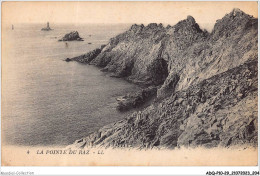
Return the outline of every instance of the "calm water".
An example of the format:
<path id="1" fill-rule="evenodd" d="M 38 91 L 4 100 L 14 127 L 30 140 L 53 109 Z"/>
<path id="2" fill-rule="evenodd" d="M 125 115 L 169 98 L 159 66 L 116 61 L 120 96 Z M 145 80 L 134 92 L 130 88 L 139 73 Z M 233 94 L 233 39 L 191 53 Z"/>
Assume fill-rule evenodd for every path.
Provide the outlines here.
<path id="1" fill-rule="evenodd" d="M 120 79 L 112 78 L 101 72 L 95 66 L 84 65 L 74 62 L 63 62 L 65 58 L 79 55 L 89 51 L 107 43 L 110 38 L 128 29 L 130 25 L 83 25 L 79 26 L 63 25 L 51 25 L 52 31 L 39 31 L 44 25 L 30 25 L 15 25 L 15 30 L 10 30 L 9 27 L 3 35 L 5 43 L 9 49 L 4 49 L 4 58 L 2 58 L 2 128 L 4 143 L 12 145 L 28 145 L 32 146 L 39 145 L 66 145 L 74 142 L 75 140 L 85 136 L 105 125 L 123 118 L 126 114 L 117 112 L 115 98 L 128 92 L 135 91 L 138 87 Z M 86 40 L 82 42 L 69 42 L 68 47 L 66 47 L 64 42 L 58 42 L 57 40 L 67 33 L 76 29 L 81 36 Z M 87 44 L 91 41 L 92 45 Z"/>

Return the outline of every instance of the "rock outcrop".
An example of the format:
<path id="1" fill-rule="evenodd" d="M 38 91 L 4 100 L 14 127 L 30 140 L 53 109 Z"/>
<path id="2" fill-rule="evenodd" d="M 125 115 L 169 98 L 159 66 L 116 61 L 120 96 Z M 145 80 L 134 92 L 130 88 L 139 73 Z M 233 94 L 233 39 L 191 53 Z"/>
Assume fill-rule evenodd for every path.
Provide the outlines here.
<path id="1" fill-rule="evenodd" d="M 103 44 L 101 47 L 91 51 L 85 54 L 72 58 L 71 59 L 72 61 L 76 61 L 82 63 L 88 64 L 95 58 L 100 54 L 104 46 Z"/>
<path id="2" fill-rule="evenodd" d="M 67 57 L 64 61 L 69 62 L 73 60 L 69 58 L 68 59 Z"/>
<path id="3" fill-rule="evenodd" d="M 157 89 L 156 87 L 150 87 L 143 89 L 134 93 L 130 93 L 122 97 L 118 98 L 117 97 L 118 104 L 117 109 L 120 111 L 125 111 L 133 108 L 137 108 L 141 106 L 146 103 L 149 99 L 150 100 L 156 95 Z"/>
<path id="4" fill-rule="evenodd" d="M 172 93 L 177 90 L 181 90 L 210 77 L 235 67 L 243 63 L 249 59 L 257 59 L 257 19 L 256 19 L 246 14 L 239 10 L 235 9 L 229 14 L 217 21 L 211 34 L 204 34 L 207 36 L 196 35 L 192 38 L 184 32 L 180 33 L 179 35 L 173 34 L 174 38 L 170 38 L 166 44 L 166 47 L 163 54 L 164 60 L 169 60 L 168 65 L 169 75 L 160 90 L 158 90 L 158 95 L 162 96 L 168 92 Z M 193 27 L 195 31 L 199 31 L 197 28 Z"/>
<path id="5" fill-rule="evenodd" d="M 87 137 L 77 141 L 72 146 L 81 148 L 94 146 L 111 147 L 126 147 L 149 148 L 158 147 L 174 148 L 180 146 L 203 146 L 208 147 L 225 146 L 245 144 L 257 146 L 257 133 L 258 129 L 257 120 L 258 115 L 257 108 L 257 90 L 258 83 L 257 76 L 258 72 L 257 67 L 257 61 L 254 60 L 207 79 L 182 91 L 177 92 L 159 102 L 154 103 L 142 111 L 134 113 L 125 119 L 113 124 L 108 125 L 95 132 Z"/>
<path id="6" fill-rule="evenodd" d="M 77 31 L 73 31 L 67 34 L 61 39 L 58 40 L 60 41 L 84 41 L 83 38 L 80 37 L 78 32 Z"/>
<path id="7" fill-rule="evenodd" d="M 139 147 L 143 148 L 160 146 L 172 148 L 180 146 L 195 146 L 202 145 L 208 147 L 248 144 L 257 145 L 257 84 L 258 36 L 258 20 L 238 9 L 234 10 L 217 21 L 211 33 L 201 29 L 193 17 L 189 16 L 175 25 L 164 28 L 162 24 L 134 25 L 127 31 L 111 39 L 108 44 L 87 54 L 78 57 L 78 61 L 95 65 L 101 67 L 103 71 L 113 72 L 115 76 L 124 78 L 135 83 L 147 86 L 158 86 L 157 98 L 150 106 L 139 112 L 133 114 L 124 120 L 107 126 L 87 137 L 75 142 L 74 146 L 82 147 L 87 146 L 122 147 Z"/>

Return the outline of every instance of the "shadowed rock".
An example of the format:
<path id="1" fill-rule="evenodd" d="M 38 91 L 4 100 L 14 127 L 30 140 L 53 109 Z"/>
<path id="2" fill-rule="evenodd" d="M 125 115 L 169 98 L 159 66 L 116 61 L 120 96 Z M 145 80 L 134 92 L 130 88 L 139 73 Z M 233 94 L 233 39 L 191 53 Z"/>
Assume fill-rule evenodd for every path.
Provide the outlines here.
<path id="1" fill-rule="evenodd" d="M 137 108 L 141 106 L 148 100 L 156 96 L 157 88 L 155 87 L 148 87 L 150 88 L 143 89 L 140 91 L 134 93 L 130 93 L 122 97 L 118 98 L 117 97 L 118 104 L 117 109 L 120 111 L 125 111 L 133 108 Z"/>
<path id="2" fill-rule="evenodd" d="M 83 38 L 80 37 L 78 32 L 77 31 L 73 31 L 67 34 L 61 39 L 58 41 L 84 41 Z"/>
<path id="3" fill-rule="evenodd" d="M 76 57 L 71 58 L 70 60 L 72 61 L 76 61 L 82 63 L 88 64 L 94 59 L 98 56 L 98 53 L 99 55 L 104 47 L 104 45 L 103 45 L 99 48 L 95 49 L 91 51 L 86 54 L 81 55 Z"/>

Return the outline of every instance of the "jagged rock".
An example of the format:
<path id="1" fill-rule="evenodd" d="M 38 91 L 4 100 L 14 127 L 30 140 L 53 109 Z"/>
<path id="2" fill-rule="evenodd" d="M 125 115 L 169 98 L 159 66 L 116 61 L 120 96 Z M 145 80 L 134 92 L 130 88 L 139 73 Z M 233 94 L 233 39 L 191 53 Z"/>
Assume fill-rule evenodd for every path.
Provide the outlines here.
<path id="1" fill-rule="evenodd" d="M 207 79 L 182 91 L 177 92 L 171 96 L 151 105 L 142 111 L 134 113 L 126 119 L 116 123 L 105 126 L 98 131 L 80 141 L 85 141 L 80 145 L 85 147 L 92 146 L 115 147 L 128 147 L 149 148 L 161 146 L 161 147 L 174 148 L 180 146 L 203 146 L 207 147 L 228 146 L 240 144 L 244 144 L 256 146 L 257 142 L 257 100 L 258 73 L 257 60 L 254 60 Z M 201 103 L 200 101 L 202 93 L 205 97 L 205 102 Z M 244 98 L 238 97 L 238 93 L 244 93 Z M 234 91 L 230 92 L 228 90 L 240 88 L 238 92 Z M 214 104 L 210 105 L 211 100 Z M 177 101 L 177 105 L 173 104 Z M 76 142 L 73 146 L 77 146 Z M 251 81 L 248 81 L 250 77 Z"/>
<path id="2" fill-rule="evenodd" d="M 201 30 L 193 17 L 189 16 L 175 25 L 164 28 L 161 24 L 152 23 L 146 26 L 134 24 L 129 30 L 111 39 L 109 43 L 105 46 L 103 50 L 92 59 L 90 63 L 103 68 L 103 71 L 113 72 L 115 77 L 123 77 L 128 80 L 138 84 L 147 85 L 159 85 L 163 84 L 162 88 L 158 90 L 158 96 L 165 95 L 172 92 L 186 88 L 193 84 L 197 83 L 214 75 L 235 67 L 243 63 L 248 59 L 257 57 L 257 19 L 252 17 L 237 9 L 235 9 L 216 23 L 212 33 Z M 174 86 L 166 85 L 174 83 Z M 177 74 L 179 79 L 175 78 Z"/>
<path id="3" fill-rule="evenodd" d="M 61 39 L 58 41 L 84 41 L 83 38 L 80 37 L 78 32 L 77 31 L 73 31 L 67 34 Z"/>
<path id="4" fill-rule="evenodd" d="M 139 107 L 144 104 L 147 100 L 152 98 L 152 97 L 156 95 L 157 89 L 156 87 L 148 87 L 150 88 L 141 89 L 143 90 L 134 93 L 130 93 L 122 97 L 117 99 L 118 103 L 117 109 L 120 111 L 125 111 L 130 109 Z"/>
<path id="5" fill-rule="evenodd" d="M 82 63 L 89 64 L 97 55 L 101 53 L 101 52 L 104 47 L 104 45 L 103 45 L 99 48 L 95 49 L 91 51 L 86 54 L 82 55 L 72 58 L 71 59 L 72 61 L 76 61 Z"/>
<path id="6" fill-rule="evenodd" d="M 165 44 L 165 48 L 162 54 L 162 58 L 168 61 L 168 65 L 169 75 L 161 89 L 158 90 L 158 95 L 165 94 L 169 91 L 167 84 L 175 80 L 175 74 L 179 75 L 180 79 L 171 91 L 172 92 L 184 89 L 192 85 L 210 77 L 228 70 L 241 64 L 250 59 L 257 59 L 257 53 L 257 19 L 249 16 L 241 12 L 238 13 L 235 9 L 236 17 L 233 16 L 234 11 L 228 14 L 216 23 L 213 30 L 210 34 L 199 29 L 195 23 L 193 18 L 190 17 L 190 20 L 184 20 L 178 23 L 171 29 L 168 29 L 172 32 L 173 38 L 170 37 Z"/>
<path id="7" fill-rule="evenodd" d="M 120 122 L 106 126 L 93 134 L 82 140 L 81 146 L 95 145 L 109 147 L 136 147 L 145 148 L 162 146 L 172 148 L 180 146 L 201 146 L 210 147 L 235 145 L 239 144 L 257 145 L 257 78 L 258 40 L 257 19 L 250 16 L 238 9 L 234 10 L 217 21 L 211 33 L 201 30 L 193 17 L 189 16 L 175 25 L 164 28 L 161 24 L 134 25 L 127 31 L 111 39 L 100 53 L 91 57 L 90 64 L 102 67 L 104 71 L 113 72 L 115 76 L 120 77 L 142 85 L 159 87 L 156 100 L 149 106 L 143 110 L 135 113 Z"/>
<path id="8" fill-rule="evenodd" d="M 163 42 L 159 42 L 164 34 L 165 29 L 160 25 L 155 24 L 151 24 L 147 26 L 141 25 L 134 25 L 127 31 L 111 39 L 109 43 L 103 50 L 95 59 L 90 63 L 98 66 L 103 67 L 108 71 L 113 72 L 120 77 L 124 77 L 129 80 L 140 84 L 151 85 L 157 85 L 162 83 L 167 76 L 167 66 L 165 62 L 160 58 L 160 54 L 163 48 L 162 43 Z M 155 75 L 154 71 L 158 71 Z M 160 73 L 164 72 L 164 74 Z"/>
<path id="9" fill-rule="evenodd" d="M 175 88 L 180 78 L 178 74 L 170 74 L 170 77 L 169 75 L 160 89 L 159 89 L 157 93 L 158 95 L 158 97 L 165 97 L 169 94 L 172 94 L 175 90 Z"/>
<path id="10" fill-rule="evenodd" d="M 65 61 L 68 62 L 72 61 L 72 59 L 68 58 L 66 58 Z"/>

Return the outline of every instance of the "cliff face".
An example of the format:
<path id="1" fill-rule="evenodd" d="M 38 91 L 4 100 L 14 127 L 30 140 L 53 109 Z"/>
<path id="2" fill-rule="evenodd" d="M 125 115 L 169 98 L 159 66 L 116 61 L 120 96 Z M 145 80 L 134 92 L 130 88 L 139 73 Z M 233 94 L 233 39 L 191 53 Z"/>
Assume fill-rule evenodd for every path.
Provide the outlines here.
<path id="1" fill-rule="evenodd" d="M 157 85 L 163 83 L 168 74 L 167 65 L 160 56 L 163 49 L 163 39 L 165 35 L 165 28 L 161 25 L 154 24 L 150 24 L 145 27 L 142 25 L 133 25 L 130 30 L 126 31 L 126 32 L 111 39 L 108 45 L 105 46 L 102 51 L 91 63 L 92 64 L 102 67 L 104 67 L 104 71 L 114 72 L 116 76 L 122 77 L 126 77 L 131 81 L 147 85 Z"/>
<path id="2" fill-rule="evenodd" d="M 161 24 L 138 25 L 134 25 L 127 31 L 111 39 L 107 45 L 86 55 L 81 56 L 80 62 L 93 64 L 102 67 L 104 71 L 113 72 L 116 76 L 123 77 L 131 81 L 145 85 L 158 86 L 157 100 L 143 111 L 137 112 L 119 122 L 107 126 L 87 137 L 75 142 L 74 146 L 81 147 L 97 145 L 108 147 L 151 147 L 160 146 L 172 148 L 179 146 L 195 146 L 202 145 L 207 147 L 226 146 L 240 144 L 248 144 L 257 145 L 257 60 L 257 47 L 258 43 L 257 36 L 257 20 L 238 9 L 234 10 L 217 21 L 212 32 L 203 31 L 195 21 L 193 17 L 189 16 L 175 25 L 164 28 Z M 78 57 L 71 60 L 77 60 Z"/>
<path id="3" fill-rule="evenodd" d="M 181 90 L 210 77 L 235 67 L 243 63 L 249 59 L 257 59 L 257 20 L 237 9 L 235 9 L 229 14 L 217 21 L 211 34 L 206 34 L 206 38 L 199 36 L 195 37 L 196 40 L 187 41 L 190 45 L 185 45 L 178 48 L 180 42 L 174 38 L 168 41 L 163 57 L 165 60 L 169 60 L 169 68 L 170 72 L 168 77 L 161 89 L 157 92 L 161 95 L 169 91 L 171 93 L 175 90 Z M 192 38 L 181 32 L 180 36 L 187 38 Z M 186 41 L 186 40 L 180 37 L 180 41 Z M 176 77 L 179 77 L 179 81 L 176 83 Z M 194 32 L 190 35 L 194 36 Z"/>
<path id="4" fill-rule="evenodd" d="M 151 105 L 144 110 L 133 114 L 122 121 L 104 127 L 86 138 L 76 141 L 74 145 L 78 147 L 100 146 L 107 147 L 152 147 L 159 146 L 171 148 L 179 146 L 195 146 L 202 145 L 207 147 L 224 146 L 228 146 L 238 144 L 248 144 L 257 145 L 257 86 L 258 82 L 257 77 L 257 61 L 250 61 L 238 67 L 231 69 L 226 72 L 216 75 L 197 84 L 192 86 L 185 90 L 176 92 L 169 97 Z"/>
<path id="5" fill-rule="evenodd" d="M 246 14 L 238 9 L 234 9 L 231 13 L 228 14 L 216 23 L 212 33 L 206 31 L 202 31 L 193 17 L 188 16 L 186 20 L 181 21 L 175 25 L 164 28 L 161 23 L 159 25 L 152 23 L 147 26 L 141 25 L 134 25 L 127 31 L 111 39 L 107 45 L 103 46 L 102 51 L 89 59 L 89 57 L 82 55 L 82 62 L 88 63 L 104 68 L 101 70 L 112 72 L 118 77 L 124 77 L 131 81 L 145 85 L 159 85 L 163 84 L 162 88 L 158 91 L 159 96 L 168 92 L 172 93 L 176 90 L 180 90 L 209 77 L 235 67 L 243 63 L 247 60 L 257 58 L 257 19 Z"/>

